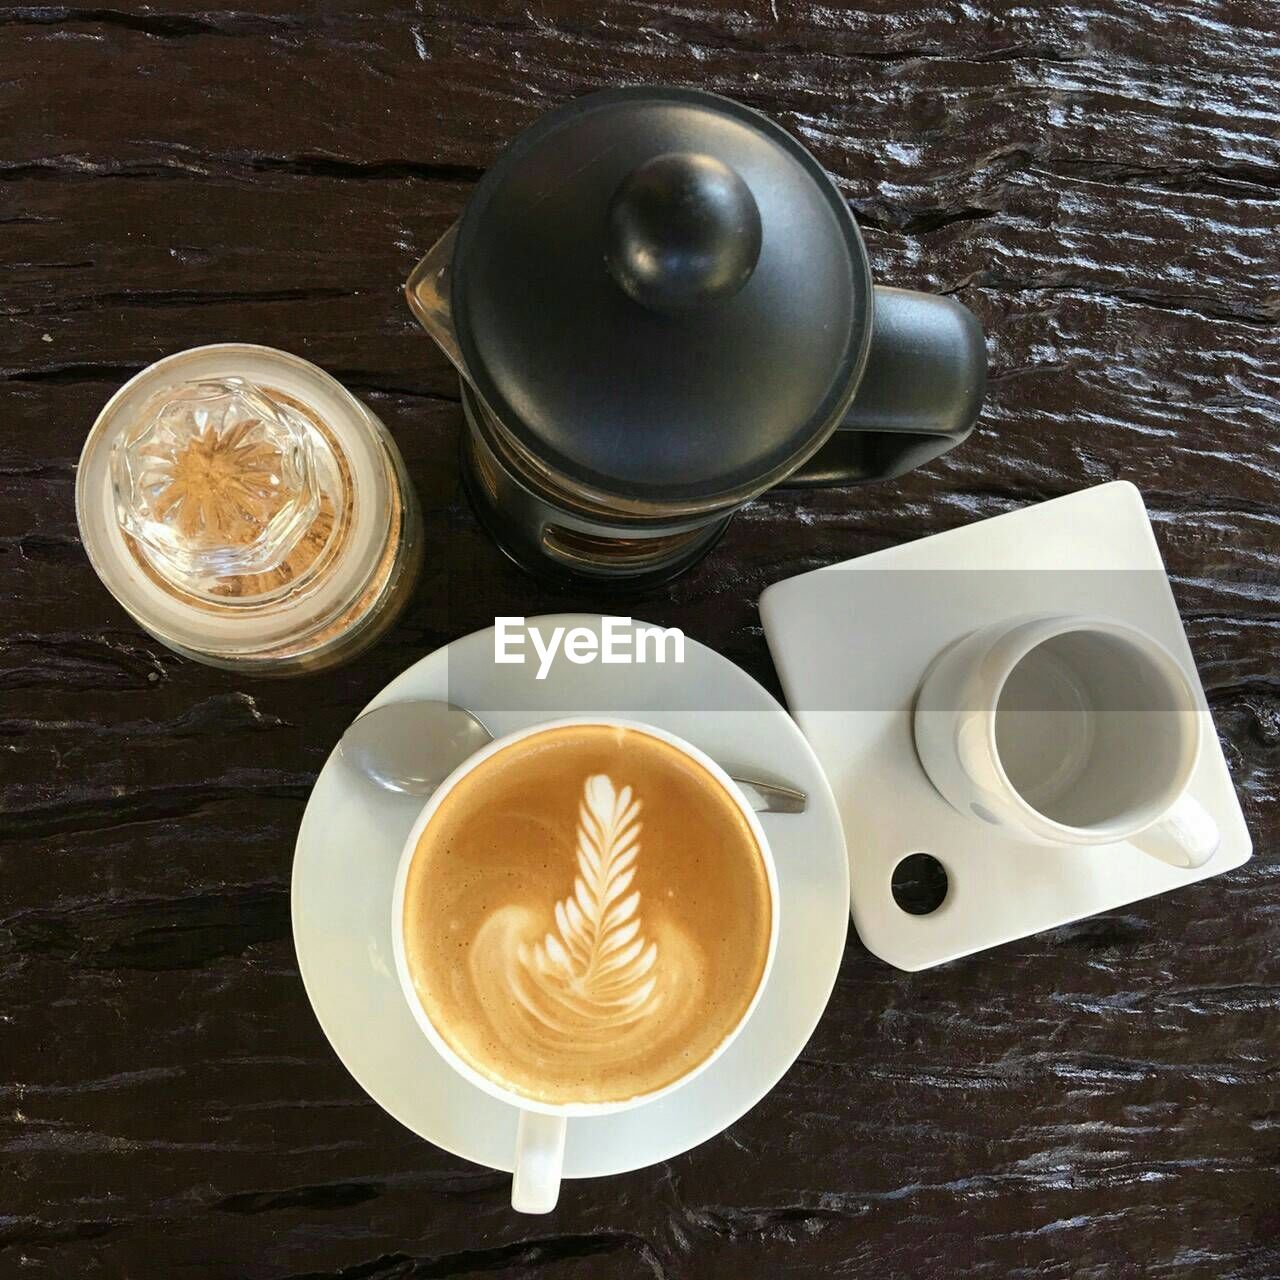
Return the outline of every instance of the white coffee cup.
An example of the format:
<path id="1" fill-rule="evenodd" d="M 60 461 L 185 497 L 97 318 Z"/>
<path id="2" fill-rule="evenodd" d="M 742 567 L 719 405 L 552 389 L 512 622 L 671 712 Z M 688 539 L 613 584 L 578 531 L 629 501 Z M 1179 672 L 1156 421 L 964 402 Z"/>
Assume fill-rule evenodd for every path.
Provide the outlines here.
<path id="1" fill-rule="evenodd" d="M 699 749 L 665 730 L 638 722 L 606 716 L 588 716 L 541 723 L 496 739 L 470 757 L 449 775 L 428 800 L 407 836 L 397 872 L 392 907 L 392 937 L 396 969 L 402 991 L 420 1029 L 448 1064 L 471 1084 L 519 1111 L 515 1140 L 512 1208 L 524 1213 L 546 1213 L 555 1207 L 560 1189 L 567 1124 L 571 1118 L 601 1116 L 628 1110 L 672 1093 L 700 1075 L 731 1045 L 755 1010 L 772 968 L 778 937 L 779 901 L 775 867 L 767 837 L 754 811 L 728 774 Z M 548 1104 L 505 1089 L 462 1060 L 433 1025 L 417 995 L 407 961 L 403 930 L 405 887 L 420 836 L 453 788 L 474 769 L 498 752 L 532 734 L 573 725 L 606 725 L 645 734 L 673 747 L 705 768 L 733 799 L 755 838 L 765 867 L 771 907 L 771 928 L 764 967 L 750 1002 L 735 1026 L 706 1057 L 684 1075 L 661 1088 L 620 1102 Z"/>
<path id="2" fill-rule="evenodd" d="M 957 641 L 933 662 L 920 688 L 913 718 L 918 756 L 936 788 L 958 812 L 1001 827 L 1014 837 L 1050 845 L 1103 845 L 1126 840 L 1161 860 L 1186 869 L 1201 866 L 1216 852 L 1220 838 L 1214 819 L 1186 790 L 1199 758 L 1204 723 L 1208 718 L 1180 664 L 1164 647 L 1140 630 L 1105 618 L 1073 615 L 1035 616 L 995 622 Z"/>

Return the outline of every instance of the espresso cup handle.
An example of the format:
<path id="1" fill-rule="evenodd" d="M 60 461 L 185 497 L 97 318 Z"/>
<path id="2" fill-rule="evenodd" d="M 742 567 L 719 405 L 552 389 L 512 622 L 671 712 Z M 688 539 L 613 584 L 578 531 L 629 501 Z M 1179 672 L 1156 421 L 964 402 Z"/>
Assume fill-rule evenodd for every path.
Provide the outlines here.
<path id="1" fill-rule="evenodd" d="M 1184 794 L 1160 821 L 1132 839 L 1133 844 L 1147 854 L 1176 867 L 1193 870 L 1203 865 L 1215 854 L 1220 842 L 1220 832 L 1214 819 L 1200 803 L 1188 794 Z"/>
<path id="2" fill-rule="evenodd" d="M 567 1123 L 564 1117 L 521 1110 L 517 1129 L 515 1163 L 511 1198 L 512 1208 L 518 1212 L 533 1214 L 547 1213 L 555 1208 L 560 1190 Z"/>

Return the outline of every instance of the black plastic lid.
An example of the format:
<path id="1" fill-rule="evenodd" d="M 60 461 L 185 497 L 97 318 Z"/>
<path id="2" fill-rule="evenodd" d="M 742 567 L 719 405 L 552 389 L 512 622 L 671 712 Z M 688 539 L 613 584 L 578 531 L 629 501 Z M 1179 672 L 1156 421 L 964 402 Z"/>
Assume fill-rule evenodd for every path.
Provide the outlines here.
<path id="1" fill-rule="evenodd" d="M 867 258 L 855 223 L 833 183 L 804 148 L 768 118 L 726 99 L 693 90 L 644 88 L 608 91 L 579 99 L 543 117 L 516 139 L 482 179 L 462 218 L 453 264 L 452 305 L 460 349 L 477 390 L 504 429 L 545 468 L 598 493 L 655 502 L 727 501 L 757 492 L 787 473 L 826 439 L 853 396 L 870 341 L 871 287 Z"/>

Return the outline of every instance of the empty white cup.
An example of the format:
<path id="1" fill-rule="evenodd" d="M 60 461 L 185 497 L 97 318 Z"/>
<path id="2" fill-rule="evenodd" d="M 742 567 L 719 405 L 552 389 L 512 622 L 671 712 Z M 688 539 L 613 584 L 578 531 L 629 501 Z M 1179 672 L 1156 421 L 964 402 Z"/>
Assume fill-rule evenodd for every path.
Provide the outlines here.
<path id="1" fill-rule="evenodd" d="M 1199 757 L 1206 718 L 1183 668 L 1163 646 L 1139 630 L 1105 618 L 1061 615 L 1005 620 L 980 629 L 948 648 L 929 668 L 918 694 L 914 716 L 915 741 L 921 762 L 936 788 L 960 813 L 1002 827 L 1012 836 L 1047 845 L 1097 845 L 1128 841 L 1160 860 L 1185 868 L 1199 867 L 1213 855 L 1221 839 L 1215 822 L 1187 790 Z"/>

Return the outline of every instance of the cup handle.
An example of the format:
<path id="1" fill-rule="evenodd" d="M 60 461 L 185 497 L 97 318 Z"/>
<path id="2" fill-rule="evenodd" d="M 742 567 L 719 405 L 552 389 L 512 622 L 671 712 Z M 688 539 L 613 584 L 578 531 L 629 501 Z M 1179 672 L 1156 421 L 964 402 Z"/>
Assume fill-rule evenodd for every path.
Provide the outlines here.
<path id="1" fill-rule="evenodd" d="M 1160 821 L 1132 839 L 1132 843 L 1146 853 L 1177 868 L 1194 869 L 1204 865 L 1215 853 L 1220 843 L 1220 834 L 1217 824 L 1205 808 L 1191 796 L 1184 794 Z"/>
<path id="2" fill-rule="evenodd" d="M 521 1110 L 517 1128 L 515 1162 L 511 1199 L 512 1208 L 518 1212 L 533 1214 L 547 1213 L 555 1208 L 560 1190 L 567 1123 L 564 1117 Z"/>

